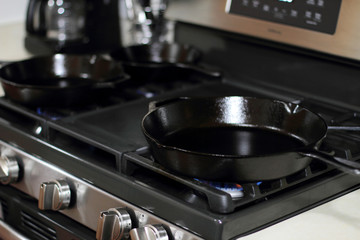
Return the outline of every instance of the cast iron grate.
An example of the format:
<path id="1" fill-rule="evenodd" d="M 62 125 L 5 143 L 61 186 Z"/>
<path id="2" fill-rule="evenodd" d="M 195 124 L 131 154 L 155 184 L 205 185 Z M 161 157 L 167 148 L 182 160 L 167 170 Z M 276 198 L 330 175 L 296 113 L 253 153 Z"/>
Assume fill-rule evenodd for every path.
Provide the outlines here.
<path id="1" fill-rule="evenodd" d="M 185 177 L 172 173 L 164 168 L 148 157 L 144 156 L 144 149 L 139 152 L 126 154 L 123 162 L 127 162 L 122 167 L 122 171 L 131 176 L 133 169 L 140 167 L 145 168 L 170 180 L 187 187 L 193 191 L 197 196 L 202 197 L 211 211 L 218 213 L 230 213 L 235 211 L 235 209 L 245 207 L 250 204 L 254 204 L 260 201 L 265 201 L 269 199 L 274 195 L 280 192 L 305 183 L 321 175 L 329 172 L 334 169 L 322 163 L 315 161 L 307 168 L 299 172 L 284 178 L 271 181 L 251 183 L 236 183 L 242 185 L 243 196 L 239 198 L 234 198 L 228 193 L 212 186 L 206 183 L 200 182 L 198 180 Z M 155 188 L 151 186 L 151 182 L 146 182 L 150 187 Z"/>

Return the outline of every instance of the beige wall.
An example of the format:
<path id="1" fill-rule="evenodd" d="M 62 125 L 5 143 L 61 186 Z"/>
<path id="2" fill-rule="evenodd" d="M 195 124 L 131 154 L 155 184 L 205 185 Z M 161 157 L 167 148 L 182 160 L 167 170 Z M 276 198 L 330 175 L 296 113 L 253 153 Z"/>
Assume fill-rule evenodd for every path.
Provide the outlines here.
<path id="1" fill-rule="evenodd" d="M 26 10 L 28 2 L 28 0 L 0 0 L 0 24 L 5 24 L 10 22 L 14 22 L 25 21 Z"/>

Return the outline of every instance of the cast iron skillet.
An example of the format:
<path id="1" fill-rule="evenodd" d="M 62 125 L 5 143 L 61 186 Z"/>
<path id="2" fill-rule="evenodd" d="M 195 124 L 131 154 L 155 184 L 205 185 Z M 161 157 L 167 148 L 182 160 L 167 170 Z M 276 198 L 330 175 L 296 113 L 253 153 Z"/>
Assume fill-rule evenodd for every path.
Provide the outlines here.
<path id="1" fill-rule="evenodd" d="M 326 136 L 328 127 L 325 121 L 318 115 L 296 104 L 275 100 L 236 96 L 228 96 L 226 97 L 198 98 L 184 99 L 180 98 L 167 100 L 156 104 L 151 103 L 149 113 L 144 116 L 142 123 L 142 130 L 148 142 L 155 160 L 167 168 L 184 175 L 211 180 L 250 182 L 277 179 L 290 175 L 307 167 L 313 158 L 321 160 L 349 173 L 360 175 L 360 163 L 340 158 L 318 151 L 318 148 Z"/>
<path id="2" fill-rule="evenodd" d="M 172 79 L 180 75 L 185 76 L 196 75 L 211 78 L 221 78 L 221 72 L 217 70 L 209 69 L 198 65 L 201 55 L 200 51 L 192 46 L 184 44 L 159 42 L 155 42 L 155 43 L 143 45 L 136 45 L 120 48 L 110 53 L 110 56 L 115 60 L 122 61 L 125 70 L 131 77 L 136 79 L 137 82 L 142 81 L 159 81 Z"/>
<path id="3" fill-rule="evenodd" d="M 101 97 L 96 94 L 106 89 L 109 89 L 127 81 L 129 77 L 125 73 L 121 63 L 109 60 L 99 55 L 56 54 L 55 55 L 36 57 L 25 60 L 8 63 L 3 65 L 0 70 L 0 80 L 6 97 L 16 102 L 26 105 L 39 107 L 44 106 L 59 107 L 64 107 L 74 105 L 86 104 L 90 101 L 94 101 L 96 97 Z"/>

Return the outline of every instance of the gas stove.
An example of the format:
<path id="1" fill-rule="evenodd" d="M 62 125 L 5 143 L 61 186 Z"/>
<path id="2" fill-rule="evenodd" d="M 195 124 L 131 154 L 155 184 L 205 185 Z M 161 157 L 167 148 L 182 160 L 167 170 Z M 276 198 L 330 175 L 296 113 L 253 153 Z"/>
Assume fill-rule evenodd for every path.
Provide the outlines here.
<path id="1" fill-rule="evenodd" d="M 277 99 L 301 105 L 320 115 L 329 125 L 358 126 L 360 122 L 357 91 L 360 86 L 355 76 L 359 74 L 358 66 L 356 61 L 311 50 L 228 31 L 211 26 L 204 26 L 195 19 L 190 23 L 178 18 L 176 41 L 194 45 L 203 52 L 202 64 L 222 70 L 221 78 L 210 78 L 188 76 L 182 79 L 174 79 L 170 76 L 166 81 L 152 82 L 113 91 L 108 97 L 81 108 L 47 108 L 27 107 L 15 103 L 5 97 L 0 98 L 0 122 L 1 176 L 0 197 L 3 221 L 30 239 L 175 239 L 179 240 L 212 239 L 236 239 L 267 227 L 315 207 L 359 188 L 360 181 L 357 176 L 350 175 L 320 161 L 314 159 L 308 167 L 284 178 L 268 181 L 246 182 L 213 182 L 203 179 L 186 177 L 171 171 L 160 165 L 153 157 L 141 130 L 141 122 L 151 103 L 177 97 L 242 96 Z M 321 146 L 321 150 L 349 160 L 357 159 L 360 155 L 360 131 L 330 131 Z M 209 1 L 207 8 L 218 6 L 213 1 Z"/>
<path id="2" fill-rule="evenodd" d="M 14 188 L 29 195 L 26 199 L 41 200 L 46 213 L 55 210 L 85 227 L 90 233 L 97 230 L 100 212 L 112 213 L 117 208 L 126 209 L 134 214 L 136 227 L 143 228 L 150 224 L 163 227 L 174 237 L 181 239 L 227 239 L 250 233 L 313 207 L 359 187 L 358 178 L 341 172 L 319 161 L 314 160 L 311 165 L 302 171 L 278 180 L 250 183 L 218 183 L 184 177 L 166 170 L 153 160 L 140 129 L 141 118 L 147 113 L 149 103 L 154 100 L 177 96 L 209 96 L 229 94 L 272 97 L 273 93 L 269 89 L 257 91 L 250 86 L 244 86 L 217 80 L 210 80 L 179 89 L 177 88 L 150 98 L 143 97 L 89 110 L 58 111 L 66 115 L 55 117 L 41 114 L 37 109 L 29 109 L 11 102 L 5 98 L 0 99 L 2 120 L 1 129 L 3 133 L 2 146 L 2 160 L 10 159 L 17 162 L 20 169 L 17 182 L 3 189 Z M 351 158 L 359 155 L 359 132 L 350 133 L 339 131 L 329 135 L 322 147 L 327 151 L 335 151 L 338 156 Z M 356 125 L 359 120 L 355 112 L 323 103 L 312 99 L 292 99 L 317 112 L 329 121 L 340 121 L 345 124 Z M 70 202 L 64 210 L 57 209 L 50 200 L 41 195 L 41 187 L 48 188 L 59 184 L 69 185 L 71 195 Z M 24 231 L 29 227 L 22 222 L 20 229 Z M 5 195 L 2 202 L 5 206 L 9 204 Z M 9 210 L 4 220 L 13 215 Z M 32 229 L 30 234 L 41 234 Z M 25 208 L 23 214 L 28 214 Z M 279 98 L 279 93 L 275 94 Z"/>

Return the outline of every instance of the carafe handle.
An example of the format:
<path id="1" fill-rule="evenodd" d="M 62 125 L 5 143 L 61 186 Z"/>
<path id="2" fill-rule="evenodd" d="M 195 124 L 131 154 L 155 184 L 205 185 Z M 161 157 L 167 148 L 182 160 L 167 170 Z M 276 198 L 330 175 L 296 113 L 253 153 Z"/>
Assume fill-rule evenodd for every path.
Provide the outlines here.
<path id="1" fill-rule="evenodd" d="M 31 34 L 45 35 L 46 31 L 45 28 L 45 15 L 44 13 L 46 1 L 32 0 L 30 0 L 28 6 L 26 18 L 26 31 Z M 35 20 L 36 16 L 38 19 L 38 25 L 36 28 L 35 24 Z"/>

